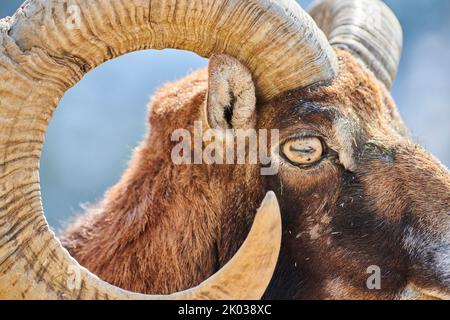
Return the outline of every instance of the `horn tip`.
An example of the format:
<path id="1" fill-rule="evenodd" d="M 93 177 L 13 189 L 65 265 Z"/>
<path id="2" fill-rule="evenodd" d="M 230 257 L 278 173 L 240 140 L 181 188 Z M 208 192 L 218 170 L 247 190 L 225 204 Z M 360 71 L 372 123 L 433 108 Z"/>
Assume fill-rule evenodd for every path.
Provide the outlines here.
<path id="1" fill-rule="evenodd" d="M 265 200 L 272 201 L 276 200 L 276 196 L 274 192 L 275 191 L 268 191 L 265 197 Z"/>
<path id="2" fill-rule="evenodd" d="M 268 191 L 266 194 L 261 206 L 261 208 L 267 207 L 279 209 L 278 200 L 276 195 L 274 191 Z M 272 212 L 271 210 L 270 212 Z"/>

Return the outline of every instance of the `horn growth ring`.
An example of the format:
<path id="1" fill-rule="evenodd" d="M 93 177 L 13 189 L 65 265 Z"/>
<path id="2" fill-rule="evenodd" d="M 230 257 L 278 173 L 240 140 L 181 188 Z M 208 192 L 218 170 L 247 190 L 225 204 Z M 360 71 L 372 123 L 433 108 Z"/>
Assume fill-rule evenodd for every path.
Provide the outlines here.
<path id="1" fill-rule="evenodd" d="M 241 249 L 226 267 L 197 288 L 167 297 L 142 295 L 125 291 L 107 284 L 80 266 L 63 248 L 50 229 L 44 216 L 40 193 L 39 164 L 45 134 L 54 111 L 65 92 L 82 78 L 86 72 L 113 58 L 136 50 L 171 48 L 189 50 L 208 58 L 214 53 L 225 53 L 235 57 L 247 65 L 254 75 L 260 100 L 268 100 L 287 90 L 327 80 L 334 76 L 337 63 L 333 51 L 312 20 L 293 0 L 247 0 L 207 0 L 153 0 L 27 0 L 14 16 L 0 20 L 0 298 L 17 299 L 184 299 L 197 298 L 232 299 L 256 299 L 261 297 L 273 273 L 281 240 L 281 221 L 277 200 L 273 194 L 269 194 L 260 209 L 248 238 Z"/>

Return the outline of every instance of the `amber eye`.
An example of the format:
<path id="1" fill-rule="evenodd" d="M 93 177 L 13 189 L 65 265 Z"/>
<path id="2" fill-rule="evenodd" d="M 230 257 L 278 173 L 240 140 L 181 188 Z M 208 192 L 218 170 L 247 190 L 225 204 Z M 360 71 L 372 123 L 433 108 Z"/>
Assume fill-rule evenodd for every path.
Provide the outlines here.
<path id="1" fill-rule="evenodd" d="M 312 165 L 316 163 L 321 160 L 325 152 L 325 148 L 323 143 L 321 139 L 317 137 L 305 137 L 303 138 L 299 138 L 293 139 L 285 143 L 282 147 L 282 151 L 284 155 L 289 161 L 295 165 L 303 166 L 307 166 Z"/>

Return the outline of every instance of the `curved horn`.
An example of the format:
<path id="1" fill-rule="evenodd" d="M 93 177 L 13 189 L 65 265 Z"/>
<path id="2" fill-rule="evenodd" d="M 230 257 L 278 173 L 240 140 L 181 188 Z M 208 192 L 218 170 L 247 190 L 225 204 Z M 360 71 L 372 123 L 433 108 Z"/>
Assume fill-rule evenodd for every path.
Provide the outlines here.
<path id="1" fill-rule="evenodd" d="M 380 0 L 319 0 L 312 4 L 310 11 L 311 15 L 327 36 L 332 46 L 342 48 L 350 52 L 361 59 L 390 90 L 396 76 L 401 54 L 403 38 L 402 29 L 400 24 L 394 13 Z"/>
<path id="2" fill-rule="evenodd" d="M 131 51 L 142 49 L 159 49 L 172 48 L 192 51 L 204 57 L 209 57 L 215 53 L 224 53 L 234 57 L 249 68 L 254 78 L 259 99 L 266 101 L 286 91 L 330 80 L 336 73 L 338 63 L 333 50 L 322 32 L 308 14 L 293 0 L 216 0 L 212 1 L 192 0 L 103 0 L 99 1 L 85 0 L 29 0 L 13 17 L 8 35 L 24 53 L 32 49 L 40 52 L 58 64 L 63 64 L 77 72 L 75 79 L 79 79 L 79 72 L 84 73 L 105 61 Z M 66 81 L 73 82 L 74 75 L 66 75 Z"/>
<path id="3" fill-rule="evenodd" d="M 173 48 L 191 50 L 207 58 L 214 53 L 226 53 L 245 63 L 254 74 L 260 98 L 266 101 L 284 91 L 330 79 L 335 73 L 337 63 L 333 51 L 313 22 L 293 0 L 217 0 L 213 1 L 193 0 L 75 0 L 28 0 L 13 17 L 0 20 L 0 297 L 16 298 L 153 298 L 126 292 L 106 284 L 78 265 L 63 248 L 50 230 L 43 214 L 39 181 L 39 164 L 44 137 L 53 112 L 64 93 L 79 81 L 87 71 L 110 59 L 135 50 Z M 279 247 L 279 212 L 274 199 L 268 199 L 268 206 L 273 214 L 265 214 L 268 221 L 256 220 L 257 237 L 251 234 L 243 253 L 237 254 L 236 260 L 198 288 L 172 297 L 177 298 L 259 298 L 272 273 Z"/>
<path id="4" fill-rule="evenodd" d="M 233 258 L 217 273 L 195 288 L 185 291 L 166 296 L 152 296 L 129 292 L 118 288 L 104 282 L 77 263 L 62 247 L 49 230 L 43 216 L 38 214 L 32 217 L 21 217 L 26 219 L 16 226 L 17 230 L 12 231 L 4 227 L 0 228 L 1 243 L 0 252 L 0 299 L 143 299 L 191 300 L 202 299 L 260 299 L 264 293 L 272 277 L 278 257 L 281 241 L 281 218 L 277 200 L 274 192 L 269 192 L 258 211 L 252 228 L 246 240 Z"/>

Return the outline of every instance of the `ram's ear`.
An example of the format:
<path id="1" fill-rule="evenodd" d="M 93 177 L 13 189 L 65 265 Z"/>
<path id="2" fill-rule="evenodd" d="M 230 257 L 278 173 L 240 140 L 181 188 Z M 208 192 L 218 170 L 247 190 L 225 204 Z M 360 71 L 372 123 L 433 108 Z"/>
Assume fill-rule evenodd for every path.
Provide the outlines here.
<path id="1" fill-rule="evenodd" d="M 235 58 L 225 55 L 213 55 L 209 61 L 209 84 L 207 102 L 207 116 L 208 122 L 211 128 L 234 129 L 250 129 L 255 127 L 256 117 L 255 111 L 256 107 L 256 101 L 255 86 L 250 71 Z"/>

